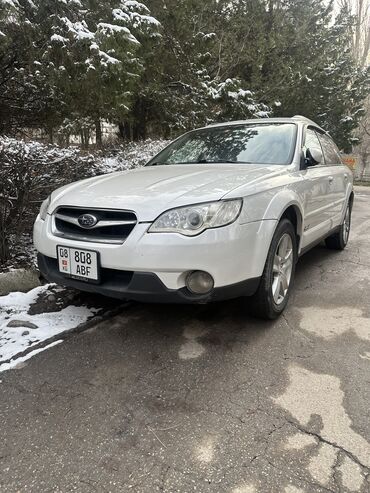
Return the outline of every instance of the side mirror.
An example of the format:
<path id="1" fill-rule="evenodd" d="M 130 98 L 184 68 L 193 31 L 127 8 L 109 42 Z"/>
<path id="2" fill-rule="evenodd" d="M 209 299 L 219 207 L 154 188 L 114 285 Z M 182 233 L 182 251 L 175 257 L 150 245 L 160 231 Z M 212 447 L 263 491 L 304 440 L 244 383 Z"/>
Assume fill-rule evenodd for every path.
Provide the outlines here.
<path id="1" fill-rule="evenodd" d="M 315 166 L 319 164 L 323 161 L 323 156 L 322 151 L 316 148 L 310 149 L 308 148 L 306 151 L 305 161 L 305 165 L 306 167 Z"/>

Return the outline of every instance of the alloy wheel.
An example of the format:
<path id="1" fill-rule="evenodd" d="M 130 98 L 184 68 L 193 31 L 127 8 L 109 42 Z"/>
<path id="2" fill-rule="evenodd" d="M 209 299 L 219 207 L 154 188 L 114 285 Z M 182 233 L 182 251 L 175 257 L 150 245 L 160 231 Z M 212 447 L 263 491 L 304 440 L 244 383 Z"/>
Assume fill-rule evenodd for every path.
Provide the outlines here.
<path id="1" fill-rule="evenodd" d="M 283 302 L 288 292 L 291 279 L 293 264 L 293 244 L 291 236 L 285 232 L 281 237 L 276 249 L 274 257 L 273 268 L 272 291 L 274 301 L 278 306 Z"/>

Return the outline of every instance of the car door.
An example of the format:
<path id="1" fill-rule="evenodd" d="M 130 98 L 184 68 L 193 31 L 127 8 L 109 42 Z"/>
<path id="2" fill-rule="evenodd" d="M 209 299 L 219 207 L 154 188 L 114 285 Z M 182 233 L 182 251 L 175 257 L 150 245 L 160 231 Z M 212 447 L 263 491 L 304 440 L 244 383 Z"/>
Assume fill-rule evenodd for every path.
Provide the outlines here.
<path id="1" fill-rule="evenodd" d="M 326 164 L 324 156 L 323 161 L 319 164 L 315 166 L 310 166 L 302 171 L 304 187 L 303 197 L 304 209 L 304 219 L 302 245 L 303 248 L 323 237 L 331 228 L 332 215 L 331 211 L 333 198 L 331 194 L 331 171 Z M 323 152 L 316 130 L 311 127 L 306 127 L 303 147 L 304 153 L 308 149 L 317 149 Z"/>
<path id="2" fill-rule="evenodd" d="M 340 224 L 343 209 L 345 205 L 346 189 L 348 184 L 349 172 L 343 164 L 338 150 L 332 139 L 326 134 L 318 134 L 319 139 L 322 147 L 326 163 L 330 172 L 329 183 L 329 191 L 331 198 L 330 214 L 332 222 L 332 228 Z"/>

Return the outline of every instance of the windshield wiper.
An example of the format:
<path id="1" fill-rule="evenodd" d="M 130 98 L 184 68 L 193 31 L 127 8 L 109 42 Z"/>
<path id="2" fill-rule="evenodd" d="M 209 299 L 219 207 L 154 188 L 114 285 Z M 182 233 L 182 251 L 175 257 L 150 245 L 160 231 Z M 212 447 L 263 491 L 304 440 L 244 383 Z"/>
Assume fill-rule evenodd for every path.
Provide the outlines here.
<path id="1" fill-rule="evenodd" d="M 242 161 L 224 160 L 215 161 L 211 161 L 206 159 L 201 159 L 195 164 L 221 164 L 225 163 L 230 164 L 253 164 L 252 162 Z"/>
<path id="2" fill-rule="evenodd" d="M 253 162 L 245 161 L 222 160 L 217 161 L 213 161 L 205 159 L 201 159 L 197 161 L 183 162 L 175 162 L 171 163 L 161 162 L 155 162 L 146 164 L 145 166 L 170 165 L 181 165 L 202 164 L 253 164 Z"/>

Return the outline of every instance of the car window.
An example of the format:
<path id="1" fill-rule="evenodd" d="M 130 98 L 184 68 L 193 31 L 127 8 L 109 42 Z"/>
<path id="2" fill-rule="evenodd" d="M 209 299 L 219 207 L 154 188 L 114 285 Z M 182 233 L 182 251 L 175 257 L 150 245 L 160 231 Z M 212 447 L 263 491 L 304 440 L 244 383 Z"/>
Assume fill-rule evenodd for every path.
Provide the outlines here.
<path id="1" fill-rule="evenodd" d="M 326 163 L 329 165 L 338 165 L 342 163 L 342 161 L 339 152 L 331 138 L 328 135 L 324 134 L 320 134 L 319 137 L 322 146 L 325 159 Z"/>
<path id="2" fill-rule="evenodd" d="M 322 147 L 318 138 L 317 134 L 314 129 L 308 128 L 306 131 L 304 146 L 304 149 L 316 149 L 323 153 Z M 324 160 L 321 164 L 325 164 Z"/>
<path id="3" fill-rule="evenodd" d="M 291 163 L 295 149 L 296 135 L 296 125 L 289 123 L 263 123 L 259 124 L 248 124 L 211 127 L 195 130 L 184 135 L 171 144 L 149 162 L 147 166 L 154 165 L 196 164 L 209 163 L 263 164 L 287 165 Z"/>

